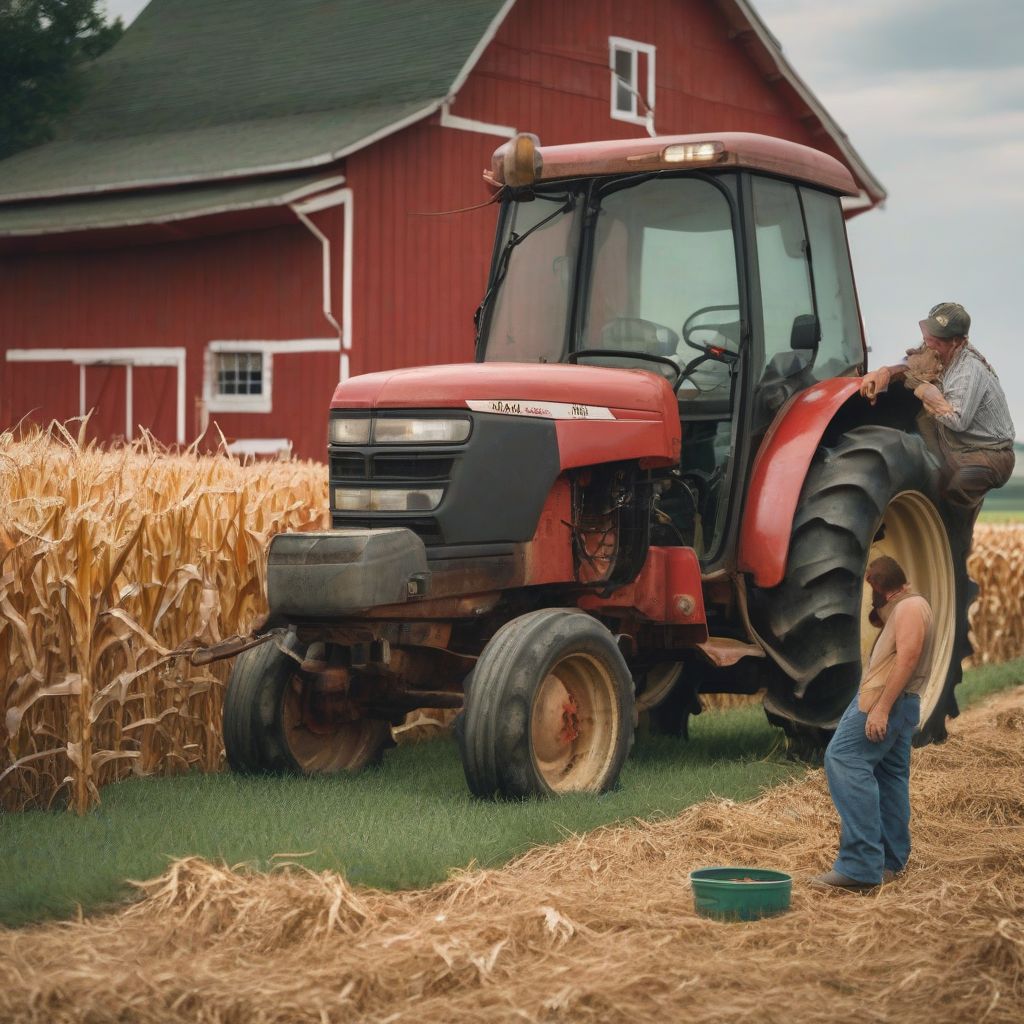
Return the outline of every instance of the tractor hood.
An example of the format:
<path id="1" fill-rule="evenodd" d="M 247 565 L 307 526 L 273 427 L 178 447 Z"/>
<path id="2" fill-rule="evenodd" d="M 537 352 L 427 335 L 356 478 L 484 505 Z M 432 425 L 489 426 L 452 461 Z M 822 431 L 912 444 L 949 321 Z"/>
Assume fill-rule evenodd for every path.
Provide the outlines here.
<path id="1" fill-rule="evenodd" d="M 421 367 L 362 375 L 338 384 L 330 408 L 356 410 L 461 409 L 488 416 L 555 421 L 561 469 L 622 460 L 638 460 L 646 466 L 675 465 L 680 456 L 680 423 L 676 396 L 664 378 L 648 371 L 565 364 L 534 364 L 492 362 Z"/>
<path id="2" fill-rule="evenodd" d="M 648 371 L 576 365 L 491 362 L 420 367 L 367 374 L 339 383 L 330 406 L 336 409 L 364 409 L 457 408 L 556 419 L 595 419 L 652 417 L 678 419 L 676 400 L 666 380 Z"/>

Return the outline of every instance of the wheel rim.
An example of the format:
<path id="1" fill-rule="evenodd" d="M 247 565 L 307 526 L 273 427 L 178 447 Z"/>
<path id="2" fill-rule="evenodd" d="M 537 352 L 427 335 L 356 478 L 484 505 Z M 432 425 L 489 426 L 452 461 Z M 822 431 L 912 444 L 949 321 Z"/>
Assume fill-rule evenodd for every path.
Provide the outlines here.
<path id="1" fill-rule="evenodd" d="M 285 686 L 281 709 L 282 733 L 290 755 L 300 770 L 306 774 L 326 774 L 356 771 L 365 766 L 377 753 L 385 740 L 388 729 L 387 723 L 377 720 L 365 719 L 329 726 L 313 728 L 303 720 L 301 686 L 298 676 L 294 675 Z"/>
<path id="2" fill-rule="evenodd" d="M 611 672 L 597 659 L 587 654 L 577 653 L 563 658 L 552 667 L 535 694 L 531 715 L 531 743 L 535 764 L 548 787 L 555 793 L 575 791 L 600 791 L 613 760 L 620 725 L 615 686 Z"/>
<path id="3" fill-rule="evenodd" d="M 885 554 L 895 558 L 904 569 L 912 588 L 928 600 L 933 613 L 933 653 L 931 670 L 921 695 L 920 728 L 934 713 L 944 689 L 955 641 L 955 579 L 951 552 L 946 530 L 933 504 L 920 493 L 908 491 L 896 495 L 887 507 L 882 520 L 885 536 L 873 543 L 869 552 L 868 563 Z M 861 644 L 862 664 L 866 665 L 879 631 L 867 621 L 871 608 L 871 590 L 865 583 L 861 619 Z"/>

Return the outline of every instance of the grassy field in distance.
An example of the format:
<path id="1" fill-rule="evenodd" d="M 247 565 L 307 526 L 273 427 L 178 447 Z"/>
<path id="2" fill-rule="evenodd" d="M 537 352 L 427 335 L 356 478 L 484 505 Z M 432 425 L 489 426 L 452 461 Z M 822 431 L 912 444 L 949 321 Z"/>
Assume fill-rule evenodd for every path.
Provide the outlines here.
<path id="1" fill-rule="evenodd" d="M 982 522 L 991 523 L 1024 521 L 1024 477 L 1014 476 L 1002 488 L 992 491 L 986 496 L 979 519 Z M 1017 455 L 1019 461 L 1024 458 L 1019 451 Z"/>

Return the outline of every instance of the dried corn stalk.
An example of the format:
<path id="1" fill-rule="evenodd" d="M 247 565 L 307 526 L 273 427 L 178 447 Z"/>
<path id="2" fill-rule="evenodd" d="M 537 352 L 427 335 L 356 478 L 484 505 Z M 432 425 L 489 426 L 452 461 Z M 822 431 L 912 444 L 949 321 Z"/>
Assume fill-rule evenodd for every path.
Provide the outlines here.
<path id="1" fill-rule="evenodd" d="M 227 455 L 174 454 L 158 450 L 148 439 L 111 451 L 83 446 L 59 426 L 21 438 L 0 434 L 0 662 L 3 716 L 0 726 L 0 805 L 9 809 L 66 802 L 81 812 L 97 800 L 100 786 L 124 775 L 218 769 L 222 759 L 220 712 L 227 667 L 193 668 L 183 659 L 166 660 L 166 653 L 191 637 L 210 642 L 247 630 L 264 602 L 264 548 L 273 533 L 326 526 L 326 473 L 321 465 L 305 462 L 266 462 L 246 465 Z"/>
<path id="2" fill-rule="evenodd" d="M 980 586 L 979 597 L 970 610 L 970 637 L 975 650 L 970 663 L 976 665 L 1004 662 L 1021 656 L 1024 652 L 1024 524 L 982 524 L 975 527 L 973 549 L 968 561 L 968 572 Z"/>

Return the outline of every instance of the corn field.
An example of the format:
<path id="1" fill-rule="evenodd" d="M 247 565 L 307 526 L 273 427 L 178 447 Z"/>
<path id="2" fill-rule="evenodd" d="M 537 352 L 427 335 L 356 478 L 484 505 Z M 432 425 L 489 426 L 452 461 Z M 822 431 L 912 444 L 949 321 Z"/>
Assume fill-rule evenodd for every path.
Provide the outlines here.
<path id="1" fill-rule="evenodd" d="M 50 433 L 0 434 L 0 660 L 3 718 L 0 724 L 0 807 L 10 810 L 65 805 L 82 812 L 98 801 L 100 787 L 123 776 L 218 770 L 222 767 L 221 708 L 229 662 L 199 668 L 168 654 L 186 642 L 210 643 L 248 632 L 255 617 L 264 611 L 265 548 L 273 533 L 326 528 L 326 474 L 320 464 L 296 461 L 243 464 L 227 454 L 169 453 L 145 439 L 111 452 L 84 445 L 57 424 Z M 971 617 L 976 662 L 994 662 L 1018 656 L 1024 649 L 1024 527 L 979 526 L 969 568 L 983 589 Z"/>
<path id="2" fill-rule="evenodd" d="M 1003 662 L 1024 655 L 1024 523 L 992 525 L 976 525 L 974 533 L 974 547 L 968 561 L 969 574 L 980 586 L 979 597 L 970 610 L 970 636 L 975 651 L 970 663 L 977 665 Z"/>
<path id="3" fill-rule="evenodd" d="M 124 775 L 218 770 L 222 760 L 220 713 L 227 663 L 198 668 L 166 654 L 191 637 L 207 643 L 248 631 L 255 616 L 264 610 L 264 548 L 274 532 L 323 528 L 326 523 L 326 475 L 316 463 L 268 462 L 244 465 L 228 455 L 169 454 L 144 440 L 112 452 L 83 446 L 58 426 L 52 437 L 38 431 L 22 439 L 0 434 L 0 664 L 4 718 L 0 725 L 0 806 L 11 810 L 64 802 L 82 812 L 98 800 L 99 787 Z"/>

